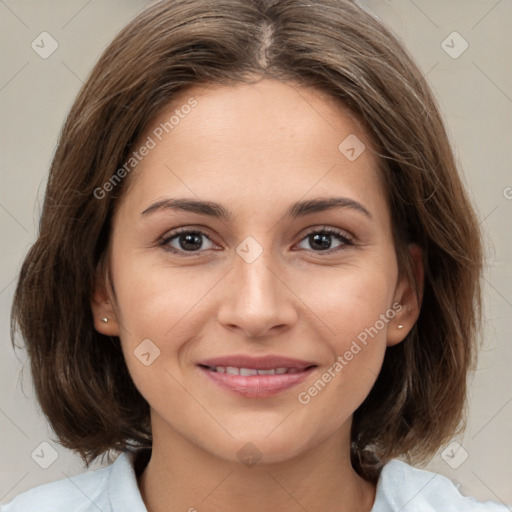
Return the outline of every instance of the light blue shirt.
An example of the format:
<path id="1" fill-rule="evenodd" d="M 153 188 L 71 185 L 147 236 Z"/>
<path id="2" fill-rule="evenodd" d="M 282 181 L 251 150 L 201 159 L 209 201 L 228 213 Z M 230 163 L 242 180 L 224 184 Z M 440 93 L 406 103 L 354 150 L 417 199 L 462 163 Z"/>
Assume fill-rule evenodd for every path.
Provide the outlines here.
<path id="1" fill-rule="evenodd" d="M 104 468 L 89 471 L 76 476 L 41 485 L 22 493 L 6 504 L 0 506 L 0 512 L 147 512 L 138 488 L 135 471 L 133 465 L 137 451 L 130 450 L 121 454 L 114 463 Z M 383 468 L 377 484 L 376 497 L 372 512 L 511 512 L 512 506 L 489 501 L 480 502 L 471 497 L 463 496 L 451 480 L 442 475 L 413 467 L 397 459 L 392 459 Z M 194 507 L 201 511 L 199 503 Z M 195 504 L 191 503 L 192 511 Z"/>

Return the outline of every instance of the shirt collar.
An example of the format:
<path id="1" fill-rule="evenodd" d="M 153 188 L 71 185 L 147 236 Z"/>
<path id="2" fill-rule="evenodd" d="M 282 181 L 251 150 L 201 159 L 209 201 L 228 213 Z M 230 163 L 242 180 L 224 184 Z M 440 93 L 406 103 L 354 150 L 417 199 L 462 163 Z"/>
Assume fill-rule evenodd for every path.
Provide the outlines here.
<path id="1" fill-rule="evenodd" d="M 136 458 L 148 448 L 140 448 L 135 450 L 131 449 L 122 453 L 113 464 L 110 474 L 108 488 L 109 498 L 113 512 L 147 512 L 147 511 L 138 487 L 134 466 Z"/>

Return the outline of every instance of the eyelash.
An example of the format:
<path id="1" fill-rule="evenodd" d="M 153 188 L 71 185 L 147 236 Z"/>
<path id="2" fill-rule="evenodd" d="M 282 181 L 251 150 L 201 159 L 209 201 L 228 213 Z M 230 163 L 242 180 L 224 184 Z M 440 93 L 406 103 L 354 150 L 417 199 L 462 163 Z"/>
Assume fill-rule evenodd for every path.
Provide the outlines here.
<path id="1" fill-rule="evenodd" d="M 310 250 L 312 252 L 322 254 L 331 254 L 336 251 L 345 250 L 349 246 L 353 246 L 354 243 L 351 237 L 343 231 L 328 227 L 321 228 L 314 228 L 307 232 L 300 241 L 302 241 L 314 234 L 324 234 L 332 236 L 338 239 L 343 244 L 336 248 L 319 251 Z M 180 228 L 180 229 L 171 233 L 160 240 L 159 245 L 169 252 L 186 257 L 195 256 L 201 253 L 203 250 L 193 251 L 187 251 L 175 249 L 168 246 L 169 242 L 180 236 L 188 234 L 196 234 L 210 239 L 207 234 L 200 230 L 194 229 Z"/>

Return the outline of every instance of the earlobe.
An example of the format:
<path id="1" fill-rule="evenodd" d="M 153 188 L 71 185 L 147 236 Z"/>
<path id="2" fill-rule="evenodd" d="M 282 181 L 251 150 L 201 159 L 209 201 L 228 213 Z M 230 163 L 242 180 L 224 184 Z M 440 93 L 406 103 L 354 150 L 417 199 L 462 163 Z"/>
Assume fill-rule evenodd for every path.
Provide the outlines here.
<path id="1" fill-rule="evenodd" d="M 107 288 L 108 278 L 108 274 L 104 269 L 101 261 L 97 267 L 96 271 L 95 282 L 90 301 L 93 318 L 94 328 L 100 333 L 109 336 L 119 336 L 119 328 L 110 293 Z"/>
<path id="2" fill-rule="evenodd" d="M 423 253 L 420 247 L 413 243 L 409 247 L 410 263 L 410 267 L 413 283 L 407 274 L 403 276 L 398 284 L 395 295 L 395 301 L 399 303 L 403 307 L 397 313 L 393 321 L 388 328 L 387 346 L 393 346 L 403 341 L 412 329 L 418 318 L 420 313 L 424 284 L 424 276 Z"/>

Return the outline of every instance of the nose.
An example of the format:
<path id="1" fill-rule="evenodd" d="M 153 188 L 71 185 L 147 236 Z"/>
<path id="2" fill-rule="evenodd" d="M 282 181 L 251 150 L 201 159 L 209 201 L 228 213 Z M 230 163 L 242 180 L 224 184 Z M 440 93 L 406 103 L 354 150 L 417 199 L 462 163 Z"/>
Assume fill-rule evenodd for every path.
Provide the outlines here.
<path id="1" fill-rule="evenodd" d="M 264 251 L 256 260 L 249 263 L 236 255 L 233 269 L 229 274 L 228 280 L 225 284 L 226 289 L 222 296 L 222 302 L 218 310 L 218 320 L 227 330 L 240 330 L 247 338 L 260 338 L 283 331 L 290 327 L 296 322 L 298 317 L 294 302 L 295 296 L 279 269 L 267 255 L 270 251 Z"/>

